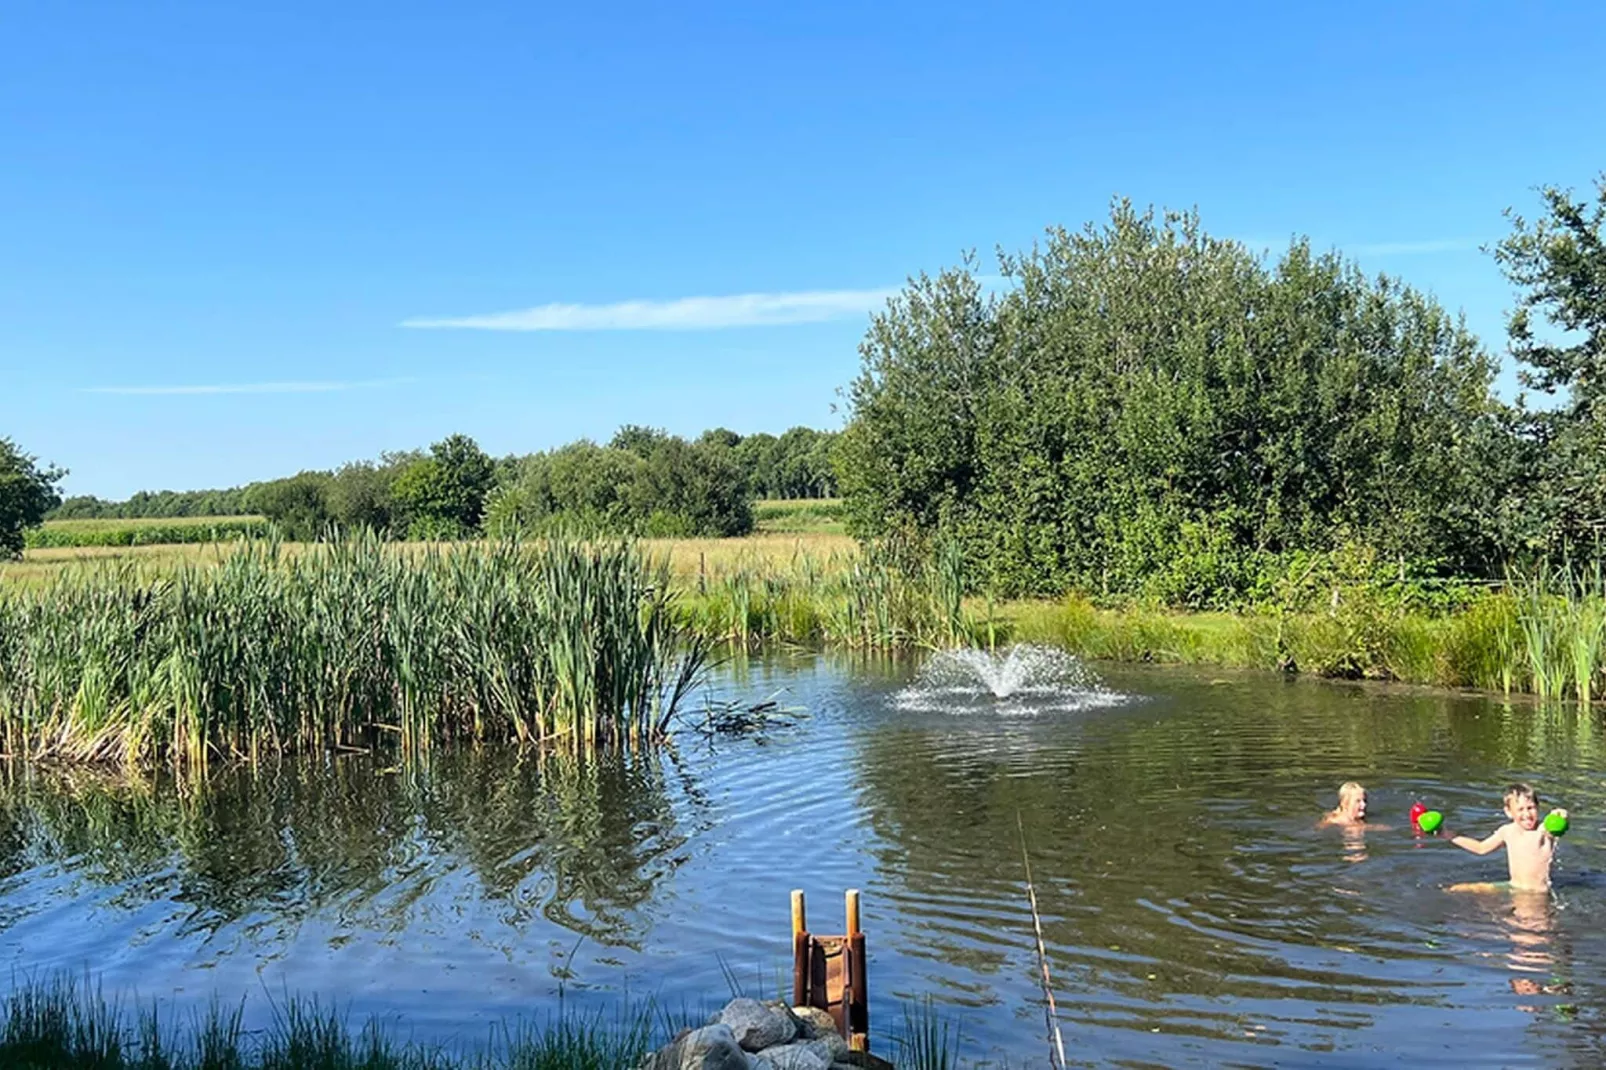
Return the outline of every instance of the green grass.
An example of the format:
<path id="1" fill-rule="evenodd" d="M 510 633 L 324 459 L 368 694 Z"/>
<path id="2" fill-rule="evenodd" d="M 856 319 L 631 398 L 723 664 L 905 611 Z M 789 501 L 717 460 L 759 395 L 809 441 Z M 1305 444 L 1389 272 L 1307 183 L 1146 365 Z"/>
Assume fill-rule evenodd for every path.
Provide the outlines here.
<path id="1" fill-rule="evenodd" d="M 628 1070 L 639 1066 L 683 1026 L 701 1025 L 701 1018 L 664 1014 L 651 1003 L 624 1003 L 614 1012 L 578 1012 L 561 1007 L 538 1026 L 526 1021 L 492 1028 L 484 1042 L 451 1049 L 397 1041 L 374 1021 L 354 1029 L 345 1016 L 320 1001 L 293 997 L 275 1006 L 273 1026 L 259 1033 L 244 1030 L 242 1008 L 217 1005 L 186 1022 L 164 1017 L 158 1003 L 135 1004 L 131 1011 L 87 984 L 59 978 L 48 982 L 27 981 L 0 1002 L 0 1065 L 10 1070 Z M 957 1070 L 959 1031 L 927 1002 L 903 1010 L 903 1022 L 890 1038 L 903 1070 Z"/>
<path id="2" fill-rule="evenodd" d="M 845 532 L 842 504 L 839 499 L 764 499 L 753 502 L 753 510 L 756 532 L 768 534 L 803 534 L 810 533 L 841 534 Z"/>
<path id="3" fill-rule="evenodd" d="M 523 1025 L 506 1027 L 466 1053 L 395 1041 L 373 1022 L 354 1030 L 338 1012 L 317 1002 L 294 998 L 275 1008 L 274 1025 L 260 1035 L 243 1031 L 241 1009 L 218 1007 L 188 1024 L 163 1019 L 156 1004 L 138 1007 L 132 1012 L 75 982 L 27 983 L 5 999 L 0 1024 L 0 1066 L 22 1070 L 367 1070 L 609 1070 L 640 1065 L 663 1033 L 652 1007 L 624 1008 L 618 1015 L 559 1013 L 539 1028 Z"/>
<path id="4" fill-rule="evenodd" d="M 25 544 L 28 549 L 196 544 L 265 537 L 269 532 L 268 520 L 261 516 L 52 520 L 25 533 Z"/>

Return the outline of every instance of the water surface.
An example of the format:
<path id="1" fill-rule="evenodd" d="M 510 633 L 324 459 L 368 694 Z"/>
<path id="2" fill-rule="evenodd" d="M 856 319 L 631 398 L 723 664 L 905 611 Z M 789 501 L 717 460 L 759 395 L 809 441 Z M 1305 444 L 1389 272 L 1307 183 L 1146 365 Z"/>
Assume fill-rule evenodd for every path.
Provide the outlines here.
<path id="1" fill-rule="evenodd" d="M 797 721 L 750 736 L 707 738 L 688 728 L 663 756 L 583 760 L 489 748 L 453 750 L 406 768 L 360 753 L 217 772 L 204 785 L 0 766 L 0 958 L 25 970 L 89 970 L 108 989 L 190 1006 L 247 996 L 249 1020 L 264 1021 L 270 996 L 314 991 L 429 1041 L 479 1041 L 498 1017 L 547 1013 L 558 999 L 599 1006 L 646 995 L 691 1008 L 728 999 L 732 981 L 749 995 L 773 996 L 788 982 L 789 889 L 805 888 L 815 928 L 840 929 L 842 889 L 861 887 L 871 952 L 872 1031 L 883 1049 L 901 1000 L 931 996 L 961 1023 L 970 1055 L 1036 1066 L 1046 1062 L 1041 990 L 1021 860 L 1024 827 L 1066 1044 L 1073 1062 L 1138 1065 L 1598 1065 L 1606 1054 L 1606 864 L 1600 846 L 1606 731 L 1596 716 L 1473 697 L 1244 675 L 1117 667 L 1000 697 L 960 677 L 811 656 L 732 667 L 718 682 L 721 695 L 800 709 Z M 1525 778 L 1575 813 L 1549 899 L 1446 893 L 1448 883 L 1502 877 L 1505 863 L 1411 837 L 1403 815 L 1417 797 L 1445 810 L 1447 825 L 1483 835 L 1498 824 L 1501 785 Z M 1365 781 L 1376 828 L 1362 838 L 1313 827 L 1341 780 Z"/>

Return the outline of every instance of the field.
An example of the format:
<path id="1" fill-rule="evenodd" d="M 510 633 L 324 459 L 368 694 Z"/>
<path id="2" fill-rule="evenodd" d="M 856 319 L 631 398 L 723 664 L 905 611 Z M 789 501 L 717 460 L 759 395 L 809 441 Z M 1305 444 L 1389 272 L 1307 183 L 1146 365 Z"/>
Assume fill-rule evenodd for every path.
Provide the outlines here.
<path id="1" fill-rule="evenodd" d="M 208 543 L 245 537 L 260 537 L 268 534 L 268 521 L 262 516 L 202 516 L 204 517 L 52 520 L 26 533 L 26 546 L 31 549 L 93 547 L 118 547 Z"/>
<path id="2" fill-rule="evenodd" d="M 756 501 L 753 506 L 756 530 L 759 534 L 796 533 L 845 534 L 845 529 L 842 517 L 842 502 L 838 499 L 770 499 Z"/>
<path id="3" fill-rule="evenodd" d="M 857 544 L 844 534 L 827 532 L 761 533 L 739 539 L 669 539 L 645 540 L 642 545 L 655 555 L 667 555 L 676 577 L 690 578 L 711 575 L 740 568 L 767 568 L 789 565 L 807 556 L 824 560 L 854 553 Z M 238 542 L 206 543 L 183 544 L 59 546 L 27 549 L 20 561 L 0 561 L 0 585 L 39 585 L 58 575 L 83 568 L 114 564 L 126 565 L 142 575 L 153 576 L 183 564 L 216 564 L 239 549 Z M 397 553 L 413 552 L 429 544 L 396 543 Z M 303 551 L 307 544 L 285 543 L 282 551 L 293 556 Z M 100 521 L 66 523 L 109 523 Z"/>

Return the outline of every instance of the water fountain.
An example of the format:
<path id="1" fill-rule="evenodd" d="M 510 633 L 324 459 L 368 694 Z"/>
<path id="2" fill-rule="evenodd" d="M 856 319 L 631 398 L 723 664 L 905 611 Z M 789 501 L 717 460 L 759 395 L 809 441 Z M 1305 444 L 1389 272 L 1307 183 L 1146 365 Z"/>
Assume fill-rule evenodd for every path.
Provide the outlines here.
<path id="1" fill-rule="evenodd" d="M 1127 697 L 1104 687 L 1095 674 L 1076 657 L 1060 649 L 1019 643 L 1001 652 L 970 648 L 938 652 L 923 664 L 912 684 L 897 694 L 895 704 L 903 710 L 937 712 L 978 712 L 985 709 L 1014 713 L 1066 712 L 1118 705 Z"/>

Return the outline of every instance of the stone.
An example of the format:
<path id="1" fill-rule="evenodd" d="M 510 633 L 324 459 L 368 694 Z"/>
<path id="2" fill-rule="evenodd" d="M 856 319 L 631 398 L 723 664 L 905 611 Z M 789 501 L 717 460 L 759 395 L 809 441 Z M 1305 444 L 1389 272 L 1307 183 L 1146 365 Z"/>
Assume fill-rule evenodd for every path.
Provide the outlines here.
<path id="1" fill-rule="evenodd" d="M 847 1060 L 850 1050 L 846 1040 L 832 1030 L 808 1042 L 811 1048 L 822 1055 L 827 1063 L 832 1063 Z"/>
<path id="2" fill-rule="evenodd" d="M 836 1023 L 829 1013 L 822 1009 L 814 1007 L 799 1006 L 791 1008 L 792 1015 L 800 1021 L 808 1031 L 807 1038 L 812 1039 L 828 1033 L 837 1033 Z"/>
<path id="3" fill-rule="evenodd" d="M 753 1059 L 755 1070 L 829 1070 L 830 1060 L 813 1049 L 814 1042 L 805 1041 L 766 1049 Z"/>
<path id="4" fill-rule="evenodd" d="M 790 1042 L 796 1036 L 796 1024 L 790 1015 L 781 1010 L 773 1009 L 753 999 L 740 997 L 730 1002 L 720 1013 L 720 1022 L 730 1029 L 740 1047 L 747 1052 L 757 1052 Z"/>
<path id="5" fill-rule="evenodd" d="M 688 1031 L 649 1058 L 642 1070 L 752 1070 L 752 1062 L 747 1054 L 740 1048 L 730 1027 L 721 1023 Z"/>

